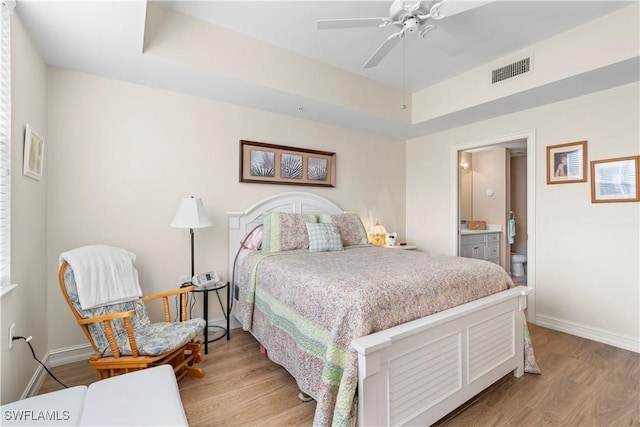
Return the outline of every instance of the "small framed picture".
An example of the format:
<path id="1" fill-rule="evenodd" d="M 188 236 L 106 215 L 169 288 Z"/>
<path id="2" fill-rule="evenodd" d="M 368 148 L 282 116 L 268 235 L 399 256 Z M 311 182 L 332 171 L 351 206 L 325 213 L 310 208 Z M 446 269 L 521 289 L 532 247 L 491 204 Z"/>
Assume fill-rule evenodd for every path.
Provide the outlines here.
<path id="1" fill-rule="evenodd" d="M 44 138 L 37 132 L 28 125 L 26 125 L 24 152 L 23 173 L 26 176 L 39 180 L 42 179 L 44 158 Z"/>
<path id="2" fill-rule="evenodd" d="M 640 156 L 625 157 L 601 160 L 591 161 L 591 174 L 592 178 L 591 187 L 591 195 L 592 203 L 631 202 L 636 202 L 640 201 L 640 187 L 638 179 L 639 171 Z"/>
<path id="3" fill-rule="evenodd" d="M 556 145 L 547 147 L 547 184 L 557 184 L 587 182 L 587 141 L 580 141 L 571 143 Z"/>

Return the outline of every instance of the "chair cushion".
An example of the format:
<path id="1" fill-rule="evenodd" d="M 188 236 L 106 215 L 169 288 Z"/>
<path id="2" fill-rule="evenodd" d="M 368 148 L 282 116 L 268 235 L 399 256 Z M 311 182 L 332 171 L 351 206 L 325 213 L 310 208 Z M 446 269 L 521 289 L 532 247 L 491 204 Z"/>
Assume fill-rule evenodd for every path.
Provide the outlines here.
<path id="1" fill-rule="evenodd" d="M 68 295 L 75 309 L 82 318 L 89 318 L 126 311 L 135 310 L 135 314 L 130 320 L 134 330 L 142 329 L 148 327 L 151 323 L 144 303 L 140 300 L 124 302 L 85 310 L 81 308 L 76 287 L 75 278 L 71 267 L 67 266 L 64 276 L 64 284 Z M 88 325 L 88 329 L 99 352 L 103 354 L 111 353 L 106 335 L 102 324 L 98 323 Z M 123 319 L 110 322 L 118 343 L 122 339 L 127 340 L 126 336 L 126 332 Z"/>
<path id="2" fill-rule="evenodd" d="M 149 356 L 157 356 L 185 345 L 198 335 L 203 333 L 203 329 L 206 323 L 204 319 L 196 318 L 182 322 L 166 322 L 152 323 L 148 326 L 134 331 L 139 354 Z M 119 349 L 123 355 L 131 355 L 131 350 L 129 342 L 125 334 L 124 338 L 120 336 L 117 339 Z M 110 350 L 104 354 L 109 356 Z"/>
<path id="3" fill-rule="evenodd" d="M 68 265 L 64 275 L 64 285 L 74 307 L 81 317 L 88 318 L 126 311 L 135 310 L 135 314 L 131 319 L 139 355 L 156 356 L 184 345 L 197 335 L 201 334 L 206 323 L 203 319 L 192 319 L 186 322 L 171 322 L 151 323 L 146 308 L 142 300 L 124 302 L 86 310 L 82 309 L 79 302 L 73 271 Z M 113 355 L 101 322 L 88 325 L 89 332 L 99 352 L 104 356 L 109 356 Z M 131 355 L 131 350 L 123 320 L 119 319 L 111 322 L 121 355 Z"/>

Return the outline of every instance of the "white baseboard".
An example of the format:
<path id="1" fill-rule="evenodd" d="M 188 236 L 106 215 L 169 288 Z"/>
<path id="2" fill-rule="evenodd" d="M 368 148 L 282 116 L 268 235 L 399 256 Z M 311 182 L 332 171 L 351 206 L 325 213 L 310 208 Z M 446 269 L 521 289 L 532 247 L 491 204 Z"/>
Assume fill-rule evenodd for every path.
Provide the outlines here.
<path id="1" fill-rule="evenodd" d="M 45 370 L 42 365 L 38 364 L 36 370 L 31 378 L 20 399 L 25 399 L 37 395 L 42 384 L 47 374 Z M 48 366 L 49 352 L 43 357 L 42 363 L 46 366 Z"/>
<path id="2" fill-rule="evenodd" d="M 617 347 L 638 353 L 640 353 L 640 339 L 589 326 L 584 325 L 550 316 L 537 314 L 536 319 L 536 325 L 559 331 Z"/>
<path id="3" fill-rule="evenodd" d="M 91 345 L 87 343 L 87 344 L 78 345 L 49 351 L 50 367 L 55 367 L 89 359 L 93 352 Z"/>
<path id="4" fill-rule="evenodd" d="M 208 320 L 208 326 L 216 326 L 226 328 L 226 319 L 224 318 L 217 318 L 213 319 Z M 230 329 L 234 329 L 241 328 L 241 325 L 239 321 L 232 315 L 230 319 Z"/>

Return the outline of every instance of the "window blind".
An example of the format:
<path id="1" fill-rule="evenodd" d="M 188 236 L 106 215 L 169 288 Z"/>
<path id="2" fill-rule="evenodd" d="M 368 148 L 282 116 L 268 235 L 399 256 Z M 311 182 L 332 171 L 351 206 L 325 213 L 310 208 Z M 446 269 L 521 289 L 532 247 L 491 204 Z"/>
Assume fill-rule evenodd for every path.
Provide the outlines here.
<path id="1" fill-rule="evenodd" d="M 0 287 L 8 287 L 11 283 L 10 269 L 11 259 L 11 149 L 11 50 L 10 17 L 16 2 L 4 0 L 0 6 Z"/>

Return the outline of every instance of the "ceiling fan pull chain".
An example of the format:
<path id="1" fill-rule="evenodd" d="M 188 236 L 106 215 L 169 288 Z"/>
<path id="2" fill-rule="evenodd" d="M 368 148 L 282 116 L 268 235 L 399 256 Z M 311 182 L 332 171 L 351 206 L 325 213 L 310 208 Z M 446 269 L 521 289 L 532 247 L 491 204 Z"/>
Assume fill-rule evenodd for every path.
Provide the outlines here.
<path id="1" fill-rule="evenodd" d="M 406 102 L 406 80 L 405 63 L 406 65 L 405 56 L 406 55 L 405 50 L 406 38 L 403 38 L 402 45 L 402 76 L 403 82 L 402 80 L 403 94 L 403 103 L 401 107 L 402 110 L 406 110 L 407 107 Z"/>

